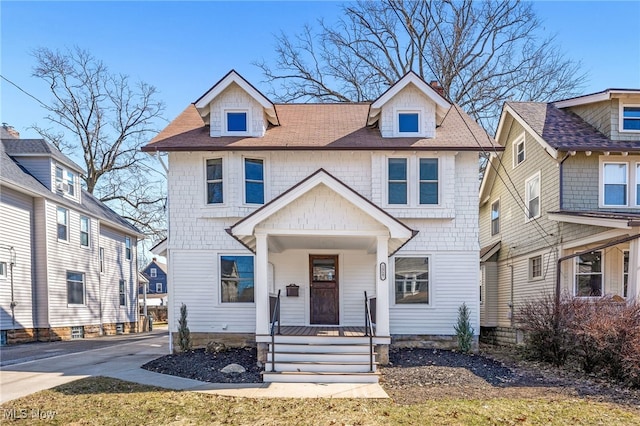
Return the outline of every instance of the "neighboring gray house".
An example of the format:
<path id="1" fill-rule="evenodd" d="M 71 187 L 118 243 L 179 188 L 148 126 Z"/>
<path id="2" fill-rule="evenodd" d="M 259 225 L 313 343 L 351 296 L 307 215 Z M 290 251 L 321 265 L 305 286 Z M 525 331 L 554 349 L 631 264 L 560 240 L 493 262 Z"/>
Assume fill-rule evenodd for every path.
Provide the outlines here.
<path id="1" fill-rule="evenodd" d="M 553 103 L 509 102 L 504 106 L 495 140 L 505 148 L 503 153 L 493 153 L 481 186 L 480 203 L 481 286 L 482 291 L 481 314 L 482 334 L 502 342 L 517 342 L 521 337 L 515 315 L 519 303 L 541 297 L 545 293 L 553 295 L 563 293 L 576 297 L 593 298 L 608 296 L 630 300 L 639 299 L 640 244 L 638 238 L 640 231 L 640 90 L 610 89 L 601 92 Z M 560 280 L 555 279 L 558 265 Z"/>
<path id="2" fill-rule="evenodd" d="M 19 135 L 11 127 L 3 126 L 0 147 L 0 277 L 0 336 L 3 344 L 30 341 L 47 341 L 135 331 L 137 320 L 137 301 L 136 243 L 143 235 L 135 228 L 89 193 L 81 189 L 80 177 L 82 169 L 53 146 L 40 139 L 19 139 Z"/>

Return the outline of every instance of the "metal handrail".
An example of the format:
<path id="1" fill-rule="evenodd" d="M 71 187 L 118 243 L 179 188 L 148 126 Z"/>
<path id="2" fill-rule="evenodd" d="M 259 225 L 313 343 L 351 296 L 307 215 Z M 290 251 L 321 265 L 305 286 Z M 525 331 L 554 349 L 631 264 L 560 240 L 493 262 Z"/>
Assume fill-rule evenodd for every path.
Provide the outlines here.
<path id="1" fill-rule="evenodd" d="M 374 331 L 371 318 L 370 305 L 368 296 L 366 291 L 364 292 L 365 304 L 365 336 L 369 336 L 369 344 L 370 366 L 370 372 L 373 372 L 373 341 Z"/>
<path id="2" fill-rule="evenodd" d="M 280 297 L 281 291 L 279 288 L 273 314 L 271 320 L 271 328 L 270 332 L 271 336 L 271 353 L 272 357 L 271 366 L 271 372 L 275 372 L 275 325 L 276 319 L 278 324 L 278 334 L 281 335 L 280 322 Z"/>

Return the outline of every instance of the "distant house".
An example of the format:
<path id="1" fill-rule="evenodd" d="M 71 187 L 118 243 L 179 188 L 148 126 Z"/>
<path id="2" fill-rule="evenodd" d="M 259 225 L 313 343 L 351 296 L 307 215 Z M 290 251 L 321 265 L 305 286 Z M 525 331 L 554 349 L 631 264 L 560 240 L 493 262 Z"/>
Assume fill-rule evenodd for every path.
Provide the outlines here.
<path id="1" fill-rule="evenodd" d="M 483 336 L 506 343 L 520 341 L 516 314 L 520 303 L 547 295 L 561 294 L 588 299 L 610 296 L 620 300 L 639 300 L 640 294 L 640 90 L 609 89 L 601 92 L 551 103 L 507 102 L 501 115 L 496 140 L 505 150 L 492 156 L 480 190 L 480 227 L 482 300 L 480 309 Z"/>
<path id="2" fill-rule="evenodd" d="M 41 139 L 19 139 L 19 135 L 11 127 L 3 126 L 0 147 L 0 268 L 0 334 L 2 343 L 57 340 L 135 331 L 137 320 L 137 296 L 136 247 L 138 239 L 144 237 L 139 231 L 93 196 L 81 188 L 82 169 L 53 146 Z"/>
<path id="3" fill-rule="evenodd" d="M 267 364 L 264 381 L 377 381 L 369 362 L 369 339 L 363 335 L 368 306 L 375 326 L 374 342 L 379 362 L 386 363 L 389 345 L 455 346 L 454 326 L 460 305 L 466 303 L 472 311 L 472 326 L 478 331 L 478 151 L 494 148 L 492 140 L 467 114 L 441 96 L 437 84 L 429 84 L 411 71 L 372 103 L 274 104 L 237 73 L 231 70 L 142 149 L 146 152 L 168 151 L 168 211 L 170 226 L 168 238 L 155 252 L 168 258 L 169 328 L 175 341 L 181 303 L 187 305 L 192 339 L 198 347 L 212 340 L 257 345 L 259 359 Z M 271 308 L 279 303 L 283 336 L 275 336 L 275 363 L 270 352 Z"/>
<path id="4" fill-rule="evenodd" d="M 141 272 L 148 281 L 147 286 L 147 294 L 167 294 L 167 265 L 160 262 L 154 257 L 150 263 L 145 267 L 143 268 Z M 138 294 L 143 294 L 145 289 L 140 286 L 138 289 Z"/>

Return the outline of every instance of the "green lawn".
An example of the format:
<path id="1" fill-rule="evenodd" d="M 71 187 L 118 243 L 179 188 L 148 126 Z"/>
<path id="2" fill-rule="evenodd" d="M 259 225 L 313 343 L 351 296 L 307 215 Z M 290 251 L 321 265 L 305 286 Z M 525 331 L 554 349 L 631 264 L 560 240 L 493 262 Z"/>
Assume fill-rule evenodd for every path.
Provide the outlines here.
<path id="1" fill-rule="evenodd" d="M 9 402 L 1 406 L 3 414 L 0 423 L 6 424 L 12 413 L 19 417 L 26 417 L 22 422 L 32 424 L 34 415 L 50 416 L 40 424 L 87 425 L 134 425 L 139 424 L 162 425 L 220 424 L 227 425 L 465 425 L 640 425 L 640 412 L 624 406 L 566 397 L 519 399 L 449 399 L 429 400 L 415 405 L 399 405 L 389 400 L 303 399 L 250 399 L 218 396 L 191 392 L 177 392 L 106 378 L 87 378 Z"/>

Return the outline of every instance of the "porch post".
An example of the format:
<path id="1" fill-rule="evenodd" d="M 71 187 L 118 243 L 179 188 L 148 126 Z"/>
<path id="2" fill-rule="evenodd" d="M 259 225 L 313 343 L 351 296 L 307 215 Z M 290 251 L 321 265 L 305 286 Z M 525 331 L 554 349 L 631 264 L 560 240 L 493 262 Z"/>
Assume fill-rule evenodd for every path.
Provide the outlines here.
<path id="1" fill-rule="evenodd" d="M 269 304 L 268 281 L 268 255 L 267 234 L 256 234 L 255 280 L 254 285 L 254 296 L 256 319 L 256 334 L 269 334 Z"/>
<path id="2" fill-rule="evenodd" d="M 381 336 L 390 336 L 389 319 L 389 285 L 390 279 L 388 276 L 389 267 L 388 246 L 388 236 L 377 236 L 377 243 L 376 281 L 376 335 Z"/>
<path id="3" fill-rule="evenodd" d="M 640 239 L 635 239 L 630 241 L 629 254 L 628 286 L 627 292 L 627 300 L 633 300 L 640 301 L 640 285 L 638 281 L 640 280 Z"/>

